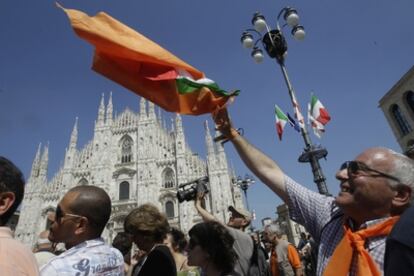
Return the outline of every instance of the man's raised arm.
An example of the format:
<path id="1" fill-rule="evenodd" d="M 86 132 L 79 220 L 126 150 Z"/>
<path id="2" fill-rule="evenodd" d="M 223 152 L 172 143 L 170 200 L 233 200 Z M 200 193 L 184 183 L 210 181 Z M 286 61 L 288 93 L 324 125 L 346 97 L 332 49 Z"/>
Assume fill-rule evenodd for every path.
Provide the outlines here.
<path id="1" fill-rule="evenodd" d="M 196 197 L 194 200 L 195 207 L 199 214 L 202 218 L 204 222 L 213 221 L 217 221 L 221 223 L 220 221 L 219 221 L 202 206 L 201 202 L 203 199 L 205 194 L 203 193 L 197 193 Z"/>
<path id="2" fill-rule="evenodd" d="M 231 141 L 236 149 L 239 155 L 248 168 L 265 184 L 286 202 L 287 200 L 287 195 L 284 180 L 284 173 L 276 163 L 270 158 L 258 149 L 252 145 L 233 128 L 226 108 L 223 108 L 212 114 L 218 130 L 223 134 L 223 136 Z"/>

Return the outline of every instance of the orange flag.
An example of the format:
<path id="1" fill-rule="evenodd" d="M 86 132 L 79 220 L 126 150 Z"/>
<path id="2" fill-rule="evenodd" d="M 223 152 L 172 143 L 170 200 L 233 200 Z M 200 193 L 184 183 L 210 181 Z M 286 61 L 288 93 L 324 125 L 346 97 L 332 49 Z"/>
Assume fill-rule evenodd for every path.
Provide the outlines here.
<path id="1" fill-rule="evenodd" d="M 212 80 L 205 78 L 204 73 L 196 69 L 149 39 L 103 12 L 91 17 L 81 11 L 70 9 L 65 9 L 57 3 L 57 5 L 65 11 L 69 18 L 72 26 L 77 35 L 95 46 L 94 56 L 92 69 L 115 82 L 158 105 L 168 111 L 184 114 L 198 115 L 212 112 L 224 106 L 234 96 L 238 94 L 239 90 L 229 93 L 223 90 Z"/>

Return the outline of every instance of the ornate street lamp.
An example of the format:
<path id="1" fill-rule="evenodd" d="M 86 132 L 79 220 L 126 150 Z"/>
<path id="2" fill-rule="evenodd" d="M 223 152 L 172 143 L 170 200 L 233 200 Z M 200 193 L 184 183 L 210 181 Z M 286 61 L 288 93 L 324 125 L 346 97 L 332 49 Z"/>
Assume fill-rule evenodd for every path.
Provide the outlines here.
<path id="1" fill-rule="evenodd" d="M 291 33 L 296 40 L 303 40 L 305 36 L 305 30 L 303 26 L 299 24 L 299 17 L 297 11 L 290 7 L 285 7 L 278 13 L 275 29 L 270 29 L 265 20 L 264 16 L 257 12 L 253 15 L 252 23 L 255 29 L 248 29 L 244 31 L 241 37 L 241 42 L 245 48 L 252 48 L 252 56 L 256 63 L 260 63 L 264 60 L 263 50 L 259 47 L 261 42 L 262 46 L 270 57 L 276 59 L 282 71 L 295 112 L 295 114 L 301 114 L 292 84 L 290 82 L 284 62 L 288 48 L 287 43 L 282 31 L 283 26 L 291 26 Z M 313 145 L 302 117 L 302 122 L 299 122 L 301 132 L 305 145 L 304 150 L 297 161 L 302 162 L 309 162 L 311 166 L 314 179 L 318 189 L 319 193 L 329 195 L 325 180 L 321 167 L 319 163 L 319 159 L 326 158 L 328 152 L 325 148 Z M 285 23 L 281 28 L 278 21 L 283 16 Z M 257 37 L 256 41 L 253 36 Z"/>
<path id="2" fill-rule="evenodd" d="M 249 203 L 248 202 L 247 191 L 250 185 L 251 185 L 255 182 L 252 177 L 247 174 L 246 174 L 244 178 L 244 179 L 240 176 L 233 180 L 233 183 L 239 187 L 244 193 L 245 198 L 247 207 L 247 209 L 250 213 Z"/>

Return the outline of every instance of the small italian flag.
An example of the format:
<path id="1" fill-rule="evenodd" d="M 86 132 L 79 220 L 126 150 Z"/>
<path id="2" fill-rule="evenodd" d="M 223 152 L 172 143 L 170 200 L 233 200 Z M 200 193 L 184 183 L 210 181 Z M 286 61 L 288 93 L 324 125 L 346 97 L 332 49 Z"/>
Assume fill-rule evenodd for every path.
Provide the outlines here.
<path id="1" fill-rule="evenodd" d="M 328 112 L 324 106 L 322 104 L 318 98 L 314 95 L 312 95 L 311 98 L 310 108 L 310 112 L 313 118 L 322 124 L 325 125 L 329 122 L 331 118 Z"/>
<path id="2" fill-rule="evenodd" d="M 277 133 L 280 141 L 281 139 L 282 141 L 282 136 L 284 128 L 287 123 L 289 119 L 288 118 L 280 108 L 276 105 L 275 106 L 275 116 Z"/>
<path id="3" fill-rule="evenodd" d="M 322 135 L 325 131 L 325 126 L 330 120 L 331 119 L 329 113 L 316 96 L 312 95 L 311 97 L 311 101 L 308 105 L 308 124 L 310 124 L 313 130 L 315 135 L 320 139 Z"/>

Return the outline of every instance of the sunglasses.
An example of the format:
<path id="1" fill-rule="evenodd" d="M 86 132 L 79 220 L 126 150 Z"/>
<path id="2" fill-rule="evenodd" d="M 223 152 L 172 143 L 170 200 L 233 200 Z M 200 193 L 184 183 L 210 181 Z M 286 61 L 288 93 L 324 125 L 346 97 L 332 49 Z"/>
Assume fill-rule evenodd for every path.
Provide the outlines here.
<path id="1" fill-rule="evenodd" d="M 348 169 L 347 170 L 348 176 L 353 176 L 358 174 L 358 172 L 362 171 L 367 172 L 371 172 L 376 173 L 378 177 L 379 176 L 387 178 L 398 182 L 401 183 L 400 179 L 396 177 L 380 171 L 371 168 L 365 164 L 361 162 L 357 161 L 346 161 L 341 165 L 340 170 Z"/>
<path id="2" fill-rule="evenodd" d="M 84 218 L 84 216 L 82 216 L 74 214 L 68 213 L 64 213 L 59 205 L 57 205 L 55 212 L 55 221 L 59 223 L 60 223 L 62 218 L 66 216 L 78 218 Z"/>

